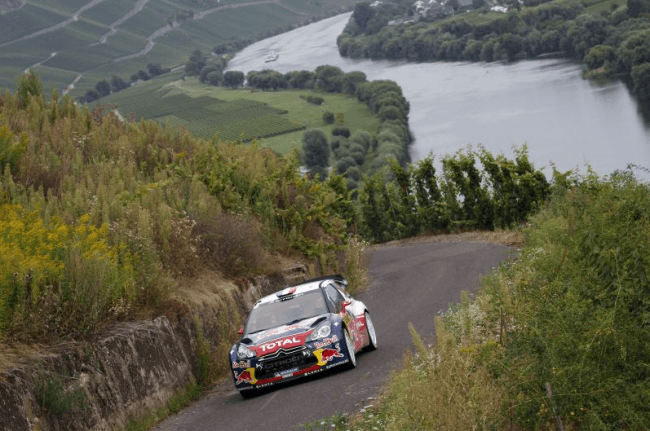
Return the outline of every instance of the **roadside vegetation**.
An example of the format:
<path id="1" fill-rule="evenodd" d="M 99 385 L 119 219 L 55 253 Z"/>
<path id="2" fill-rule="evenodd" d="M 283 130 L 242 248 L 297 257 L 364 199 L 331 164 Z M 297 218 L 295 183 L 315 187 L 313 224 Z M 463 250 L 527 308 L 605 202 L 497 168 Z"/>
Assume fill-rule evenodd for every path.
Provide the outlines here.
<path id="1" fill-rule="evenodd" d="M 0 95 L 0 167 L 3 173 L 0 185 L 1 224 L 0 327 L 5 341 L 33 341 L 84 337 L 108 322 L 151 315 L 165 309 L 169 292 L 174 290 L 180 277 L 192 277 L 210 270 L 232 277 L 262 273 L 274 266 L 274 256 L 283 255 L 315 262 L 317 272 L 346 271 L 339 264 L 349 247 L 348 231 L 355 221 L 343 177 L 333 177 L 327 182 L 317 183 L 300 176 L 295 155 L 281 156 L 253 145 L 198 140 L 186 132 L 147 121 L 138 123 L 122 122 L 114 115 L 77 107 L 70 97 L 44 99 L 38 78 L 29 74 L 22 80 L 19 93 Z"/>
<path id="2" fill-rule="evenodd" d="M 517 259 L 507 262 L 484 279 L 476 294 L 462 293 L 461 301 L 441 316 L 436 316 L 436 340 L 424 340 L 411 328 L 415 348 L 405 356 L 401 369 L 394 372 L 382 396 L 353 416 L 335 416 L 303 425 L 303 429 L 331 430 L 513 429 L 534 429 L 645 430 L 650 426 L 649 385 L 650 307 L 648 285 L 650 262 L 650 191 L 647 183 L 639 183 L 628 170 L 601 178 L 590 172 L 585 175 L 556 175 L 549 200 L 524 229 L 526 244 Z"/>
<path id="3" fill-rule="evenodd" d="M 522 5 L 518 2 L 498 2 L 510 9 L 505 13 L 491 11 L 489 5 L 481 0 L 473 2 L 475 10 L 442 19 L 430 13 L 417 22 L 389 25 L 387 21 L 404 16 L 408 18 L 419 17 L 411 4 L 396 0 L 374 8 L 365 3 L 357 5 L 349 23 L 337 41 L 341 55 L 353 58 L 404 59 L 411 61 L 490 61 L 502 60 L 513 61 L 524 58 L 532 58 L 544 54 L 558 54 L 586 63 L 585 75 L 592 78 L 622 76 L 645 109 L 650 99 L 650 35 L 650 4 L 648 0 L 607 1 L 525 0 Z"/>
<path id="4" fill-rule="evenodd" d="M 404 370 L 395 372 L 383 400 L 357 418 L 332 418 L 347 429 L 512 428 L 554 429 L 560 421 L 568 429 L 647 429 L 648 334 L 647 273 L 650 198 L 647 184 L 639 184 L 628 171 L 607 178 L 554 171 L 552 182 L 529 162 L 525 147 L 516 150 L 514 159 L 472 148 L 442 157 L 442 171 L 436 173 L 433 156 L 411 165 L 387 154 L 378 173 L 363 176 L 358 191 L 351 190 L 347 177 L 332 172 L 326 179 L 301 176 L 297 152 L 282 155 L 258 145 L 195 138 L 186 131 L 150 121 L 122 121 L 109 110 L 78 107 L 69 96 L 45 99 L 40 81 L 31 72 L 21 79 L 17 93 L 0 95 L 0 334 L 5 344 L 85 338 L 113 321 L 151 317 L 180 307 L 171 297 L 180 286 L 209 273 L 232 279 L 273 271 L 285 260 L 303 260 L 314 273 L 342 272 L 351 279 L 352 289 L 363 284 L 363 251 L 369 243 L 436 233 L 513 228 L 530 223 L 525 230 L 527 244 L 520 257 L 486 279 L 474 298 L 464 294 L 462 302 L 437 320 L 437 340 L 423 340 L 413 331 L 415 350 L 406 358 Z M 200 354 L 209 369 L 212 359 Z M 218 367 L 204 374 L 214 376 Z"/>
<path id="5" fill-rule="evenodd" d="M 32 73 L 23 76 L 17 94 L 0 96 L 0 194 L 1 216 L 0 330 L 5 341 L 29 342 L 60 338 L 84 338 L 111 321 L 156 315 L 165 310 L 170 293 L 177 289 L 179 281 L 214 271 L 233 278 L 269 271 L 283 257 L 306 260 L 316 273 L 340 271 L 360 282 L 359 251 L 367 241 L 383 241 L 425 233 L 514 226 L 524 220 L 544 201 L 547 186 L 543 175 L 528 162 L 523 148 L 514 161 L 480 152 L 490 176 L 475 167 L 474 152 L 446 157 L 442 176 L 435 176 L 432 157 L 414 166 L 403 166 L 393 156 L 385 155 L 386 166 L 378 174 L 363 177 L 359 193 L 350 190 L 349 180 L 335 173 L 313 180 L 299 172 L 299 156 L 295 151 L 283 156 L 253 144 L 197 139 L 184 130 L 148 121 L 121 121 L 110 110 L 79 108 L 69 96 L 45 100 L 39 79 Z"/>

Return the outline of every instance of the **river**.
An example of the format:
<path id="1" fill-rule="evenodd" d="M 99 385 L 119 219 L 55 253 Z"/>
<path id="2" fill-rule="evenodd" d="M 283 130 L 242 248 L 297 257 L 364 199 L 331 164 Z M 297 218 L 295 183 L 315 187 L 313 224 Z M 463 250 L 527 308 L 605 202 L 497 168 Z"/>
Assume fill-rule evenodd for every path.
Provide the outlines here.
<path id="1" fill-rule="evenodd" d="M 513 64 L 493 63 L 413 63 L 346 59 L 339 55 L 335 40 L 351 16 L 349 12 L 252 44 L 237 54 L 228 65 L 230 70 L 248 71 L 269 68 L 284 73 L 295 70 L 311 70 L 325 64 L 337 66 L 346 72 L 358 70 L 365 72 L 369 80 L 388 79 L 398 82 L 411 106 L 409 122 L 415 141 L 411 149 L 411 156 L 414 161 L 433 153 L 437 157 L 455 152 L 470 145 L 482 145 L 494 154 L 504 153 L 509 158 L 513 156 L 512 147 L 527 144 L 531 160 L 538 167 L 546 166 L 544 172 L 550 176 L 552 163 L 561 171 L 578 168 L 584 174 L 588 164 L 600 175 L 607 175 L 618 169 L 624 169 L 631 163 L 650 169 L 650 123 L 638 112 L 637 104 L 623 83 L 617 81 L 602 86 L 581 78 L 581 65 L 562 59 L 541 59 L 520 61 Z M 264 57 L 271 51 L 279 53 L 279 60 L 265 64 Z M 650 179 L 650 173 L 636 170 L 637 177 Z"/>

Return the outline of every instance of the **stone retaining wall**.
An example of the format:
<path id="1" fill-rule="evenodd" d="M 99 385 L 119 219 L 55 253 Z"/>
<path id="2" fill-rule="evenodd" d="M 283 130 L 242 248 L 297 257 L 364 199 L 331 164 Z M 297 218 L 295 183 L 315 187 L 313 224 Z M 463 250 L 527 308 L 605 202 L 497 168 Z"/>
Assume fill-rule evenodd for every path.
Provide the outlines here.
<path id="1" fill-rule="evenodd" d="M 220 331 L 223 311 L 204 308 L 182 310 L 174 316 L 162 316 L 153 320 L 115 324 L 97 341 L 66 344 L 36 358 L 31 358 L 22 366 L 0 373 L 0 430 L 12 431 L 41 430 L 111 430 L 125 426 L 129 419 L 164 405 L 167 399 L 198 376 L 197 321 L 201 326 L 204 339 L 214 351 L 230 337 Z M 307 274 L 304 266 L 297 266 L 277 274 L 240 280 L 228 305 L 240 309 L 232 315 L 244 315 L 258 298 L 282 287 L 302 281 Z"/>

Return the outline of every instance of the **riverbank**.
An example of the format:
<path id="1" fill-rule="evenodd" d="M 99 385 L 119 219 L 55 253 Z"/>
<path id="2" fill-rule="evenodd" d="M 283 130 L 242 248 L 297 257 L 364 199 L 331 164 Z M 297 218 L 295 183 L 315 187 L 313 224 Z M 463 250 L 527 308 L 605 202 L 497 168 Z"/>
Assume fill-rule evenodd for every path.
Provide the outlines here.
<path id="1" fill-rule="evenodd" d="M 650 167 L 650 125 L 638 110 L 637 104 L 623 82 L 615 81 L 604 85 L 582 79 L 582 66 L 568 59 L 544 58 L 508 63 L 479 63 L 457 62 L 413 63 L 399 61 L 352 59 L 340 57 L 335 39 L 347 24 L 351 14 L 343 14 L 302 28 L 258 42 L 238 52 L 229 64 L 229 70 L 251 71 L 264 69 L 263 56 L 271 50 L 281 53 L 279 60 L 273 63 L 273 69 L 283 73 L 295 70 L 311 70 L 323 64 L 337 66 L 345 72 L 360 70 L 371 80 L 387 79 L 397 82 L 410 104 L 409 125 L 414 141 L 410 148 L 411 160 L 420 160 L 432 153 L 436 158 L 437 168 L 443 155 L 453 153 L 470 145 L 482 145 L 494 154 L 510 154 L 512 146 L 528 145 L 530 158 L 537 166 L 546 166 L 545 173 L 550 178 L 551 173 L 550 162 L 560 171 L 578 169 L 585 173 L 588 165 L 599 174 L 609 174 L 618 169 L 626 169 L 629 163 Z M 650 178 L 645 172 L 637 171 L 641 178 Z"/>

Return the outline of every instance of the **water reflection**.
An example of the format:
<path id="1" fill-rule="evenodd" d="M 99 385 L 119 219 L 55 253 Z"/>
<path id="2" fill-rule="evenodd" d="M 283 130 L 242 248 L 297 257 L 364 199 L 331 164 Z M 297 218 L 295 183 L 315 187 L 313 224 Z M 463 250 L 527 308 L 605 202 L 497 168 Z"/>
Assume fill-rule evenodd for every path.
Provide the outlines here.
<path id="1" fill-rule="evenodd" d="M 255 43 L 236 55 L 230 64 L 230 69 L 246 72 L 270 67 L 283 73 L 294 70 L 312 70 L 323 64 L 336 65 L 346 72 L 357 70 L 365 72 L 370 80 L 389 79 L 398 82 L 411 105 L 410 124 L 415 141 L 410 154 L 415 161 L 430 154 L 441 155 L 454 152 L 469 145 L 481 144 L 494 153 L 512 155 L 511 148 L 527 143 L 532 161 L 538 166 L 548 166 L 551 161 L 562 171 L 579 167 L 583 173 L 588 163 L 600 174 L 608 174 L 617 169 L 625 169 L 630 162 L 650 168 L 650 124 L 644 120 L 627 88 L 619 81 L 603 86 L 582 79 L 580 66 L 563 59 L 544 59 L 523 61 L 508 65 L 497 63 L 414 63 L 344 59 L 337 53 L 336 40 L 351 14 L 344 14 Z M 271 51 L 277 52 L 280 58 L 272 64 L 264 64 L 264 57 Z M 641 177 L 650 178 L 648 174 L 639 173 Z"/>

